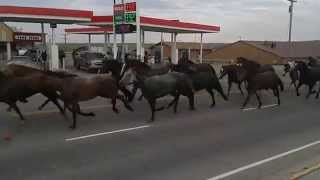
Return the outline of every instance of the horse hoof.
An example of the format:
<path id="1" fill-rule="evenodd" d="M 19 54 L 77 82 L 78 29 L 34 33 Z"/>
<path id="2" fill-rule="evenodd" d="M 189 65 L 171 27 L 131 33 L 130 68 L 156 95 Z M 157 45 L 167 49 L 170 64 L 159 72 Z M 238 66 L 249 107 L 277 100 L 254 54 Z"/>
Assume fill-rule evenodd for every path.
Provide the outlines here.
<path id="1" fill-rule="evenodd" d="M 93 114 L 92 112 L 88 114 L 89 116 L 94 117 L 96 116 L 94 112 Z"/>
<path id="2" fill-rule="evenodd" d="M 213 104 L 209 107 L 213 108 L 217 105 Z"/>
<path id="3" fill-rule="evenodd" d="M 113 111 L 117 114 L 119 114 L 119 110 L 117 109 L 113 109 Z"/>
<path id="4" fill-rule="evenodd" d="M 75 130 L 76 128 L 76 127 L 72 125 L 68 127 L 70 128 L 68 129 Z"/>
<path id="5" fill-rule="evenodd" d="M 196 110 L 193 106 L 192 108 L 191 106 L 190 111 L 195 111 Z"/>
<path id="6" fill-rule="evenodd" d="M 153 123 L 154 121 L 154 119 L 149 119 L 151 120 L 146 121 L 146 123 Z"/>

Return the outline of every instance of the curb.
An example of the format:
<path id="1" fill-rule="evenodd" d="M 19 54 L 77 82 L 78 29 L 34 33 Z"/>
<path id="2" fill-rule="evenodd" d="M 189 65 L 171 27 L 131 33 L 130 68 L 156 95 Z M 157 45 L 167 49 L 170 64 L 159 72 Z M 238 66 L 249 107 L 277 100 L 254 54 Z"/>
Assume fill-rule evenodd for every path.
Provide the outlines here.
<path id="1" fill-rule="evenodd" d="M 315 165 L 310 167 L 305 167 L 303 171 L 302 169 L 301 171 L 294 174 L 290 177 L 290 180 L 299 180 L 303 177 L 308 175 L 320 169 L 320 163 L 319 163 Z"/>

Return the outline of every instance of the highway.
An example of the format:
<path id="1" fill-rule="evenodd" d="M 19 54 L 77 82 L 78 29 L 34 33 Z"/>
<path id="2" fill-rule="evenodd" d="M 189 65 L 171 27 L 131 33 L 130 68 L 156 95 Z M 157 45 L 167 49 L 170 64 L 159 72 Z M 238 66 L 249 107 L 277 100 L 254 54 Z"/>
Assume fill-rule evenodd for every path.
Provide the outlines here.
<path id="1" fill-rule="evenodd" d="M 210 109 L 210 97 L 205 93 L 198 94 L 196 98 L 196 111 L 189 111 L 186 99 L 182 98 L 178 108 L 178 114 L 174 115 L 171 109 L 156 114 L 156 121 L 152 123 L 145 123 L 150 116 L 150 109 L 145 101 L 132 103 L 135 112 L 129 112 L 119 103 L 121 112 L 118 116 L 111 111 L 110 100 L 98 99 L 80 104 L 84 111 L 92 111 L 96 112 L 96 117 L 88 118 L 80 117 L 77 130 L 68 129 L 71 117 L 69 113 L 69 120 L 65 120 L 52 105 L 40 112 L 35 108 L 45 99 L 39 95 L 30 99 L 30 103 L 20 105 L 27 118 L 26 125 L 21 125 L 16 115 L 12 112 L 6 112 L 6 105 L 0 104 L 1 113 L 0 132 L 1 136 L 8 132 L 12 133 L 12 141 L 0 140 L 0 171 L 1 179 L 12 180 L 20 179 L 29 180 L 46 179 L 50 180 L 63 179 L 75 179 L 79 180 L 96 179 L 120 180 L 127 179 L 147 180 L 151 179 L 182 180 L 231 179 L 237 180 L 260 179 L 283 179 L 288 177 L 292 171 L 296 170 L 313 161 L 320 160 L 319 154 L 320 126 L 318 106 L 320 102 L 314 99 L 307 100 L 303 97 L 296 97 L 294 91 L 287 90 L 281 94 L 282 102 L 280 107 L 271 106 L 277 101 L 269 92 L 262 92 L 262 100 L 266 108 L 259 110 L 249 107 L 256 107 L 255 97 L 246 111 L 239 109 L 244 99 L 235 89 L 228 102 L 223 101 L 221 97 L 217 97 L 217 107 Z M 163 98 L 158 104 L 167 104 L 171 98 Z M 306 145 L 310 145 L 298 151 L 294 151 Z M 271 161 L 262 162 L 270 157 Z M 294 150 L 288 154 L 282 154 Z"/>

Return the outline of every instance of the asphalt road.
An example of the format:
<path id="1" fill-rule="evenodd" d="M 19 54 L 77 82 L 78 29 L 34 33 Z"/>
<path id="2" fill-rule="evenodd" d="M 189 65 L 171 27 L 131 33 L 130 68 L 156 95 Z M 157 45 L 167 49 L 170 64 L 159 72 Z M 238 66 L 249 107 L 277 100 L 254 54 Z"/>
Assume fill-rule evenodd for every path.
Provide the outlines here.
<path id="1" fill-rule="evenodd" d="M 29 104 L 20 105 L 28 120 L 26 124 L 22 126 L 14 113 L 5 112 L 6 105 L 0 104 L 0 137 L 8 131 L 12 133 L 13 137 L 11 141 L 0 140 L 0 179 L 7 180 L 52 180 L 73 179 L 80 180 L 95 179 L 122 180 L 126 179 L 135 180 L 205 180 L 222 175 L 223 179 L 241 180 L 262 179 L 284 179 L 294 170 L 308 162 L 319 159 L 320 145 L 316 144 L 286 156 L 277 158 L 268 162 L 255 165 L 250 168 L 245 168 L 247 166 L 320 140 L 319 101 L 313 99 L 307 100 L 303 97 L 296 97 L 293 91 L 286 90 L 282 95 L 282 103 L 280 107 L 269 107 L 261 110 L 249 109 L 245 111 L 239 109 L 244 97 L 234 92 L 227 103 L 221 97 L 217 96 L 217 107 L 210 109 L 210 97 L 205 93 L 200 93 L 196 99 L 196 111 L 189 111 L 186 98 L 181 99 L 178 109 L 178 114 L 174 115 L 171 109 L 156 114 L 156 121 L 150 125 L 144 122 L 150 118 L 150 109 L 145 101 L 133 103 L 134 113 L 128 111 L 119 103 L 121 112 L 118 116 L 111 111 L 110 100 L 96 99 L 81 105 L 85 111 L 95 111 L 96 117 L 90 118 L 79 118 L 78 129 L 71 131 L 68 127 L 70 121 L 64 120 L 52 105 L 48 106 L 43 112 L 36 111 L 36 107 L 44 100 L 41 96 L 36 96 L 31 99 Z M 271 105 L 277 102 L 271 93 L 262 92 L 262 100 L 265 105 Z M 249 107 L 256 107 L 256 101 L 253 97 Z M 168 103 L 169 99 L 162 99 L 159 104 Z M 224 174 L 234 170 L 229 174 Z"/>

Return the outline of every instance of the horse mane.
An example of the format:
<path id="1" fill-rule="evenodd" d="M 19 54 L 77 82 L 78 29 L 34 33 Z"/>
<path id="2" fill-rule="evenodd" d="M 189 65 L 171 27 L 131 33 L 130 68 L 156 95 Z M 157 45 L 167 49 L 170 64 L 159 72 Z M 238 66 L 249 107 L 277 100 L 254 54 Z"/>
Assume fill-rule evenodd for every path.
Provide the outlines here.
<path id="1" fill-rule="evenodd" d="M 151 69 L 151 67 L 145 63 L 140 61 L 141 60 L 129 60 L 125 63 L 130 67 L 135 67 L 139 66 L 147 69 Z"/>

